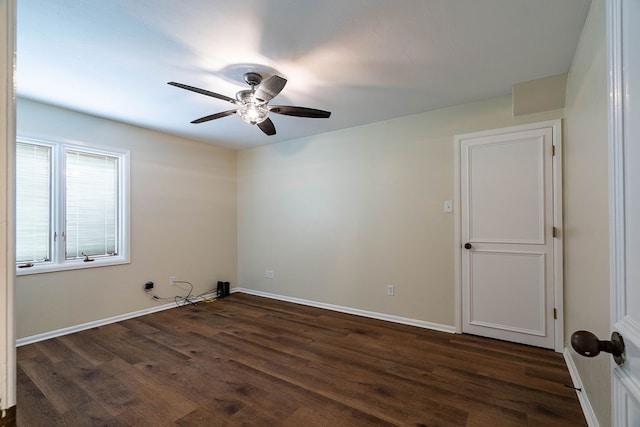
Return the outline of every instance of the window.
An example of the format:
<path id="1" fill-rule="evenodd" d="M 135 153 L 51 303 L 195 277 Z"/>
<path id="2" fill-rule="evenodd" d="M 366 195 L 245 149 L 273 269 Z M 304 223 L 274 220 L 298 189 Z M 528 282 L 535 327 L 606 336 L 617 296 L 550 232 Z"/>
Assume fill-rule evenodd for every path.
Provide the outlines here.
<path id="1" fill-rule="evenodd" d="M 16 150 L 16 252 L 17 274 L 25 274 L 126 263 L 128 259 L 128 152 L 97 149 L 83 145 L 18 138 Z"/>

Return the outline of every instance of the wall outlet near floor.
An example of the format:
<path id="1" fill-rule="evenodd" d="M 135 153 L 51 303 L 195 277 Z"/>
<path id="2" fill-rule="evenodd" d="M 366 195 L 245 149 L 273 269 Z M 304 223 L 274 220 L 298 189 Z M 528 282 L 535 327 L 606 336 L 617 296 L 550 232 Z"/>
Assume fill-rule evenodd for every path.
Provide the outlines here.
<path id="1" fill-rule="evenodd" d="M 390 284 L 388 285 L 387 286 L 387 295 L 390 296 L 394 296 L 394 285 Z"/>
<path id="2" fill-rule="evenodd" d="M 274 279 L 274 271 L 272 270 L 265 270 L 265 278 L 270 279 Z"/>
<path id="3" fill-rule="evenodd" d="M 174 276 L 170 276 L 169 278 L 169 282 L 170 286 L 175 286 L 176 284 L 176 277 Z"/>

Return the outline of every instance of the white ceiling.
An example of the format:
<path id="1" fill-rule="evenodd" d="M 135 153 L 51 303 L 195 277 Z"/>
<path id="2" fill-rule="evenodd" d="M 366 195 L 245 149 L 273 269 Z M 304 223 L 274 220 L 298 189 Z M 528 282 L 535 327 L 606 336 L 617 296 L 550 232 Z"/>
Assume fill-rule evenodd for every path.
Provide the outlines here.
<path id="1" fill-rule="evenodd" d="M 513 84 L 568 71 L 591 0 L 169 0 L 19 0 L 17 28 L 17 84 L 19 96 L 119 121 L 236 149 L 261 145 L 399 117 L 510 93 Z M 190 120 L 232 108 L 227 102 L 167 85 L 167 81 L 176 81 L 234 97 L 237 91 L 248 88 L 241 77 L 248 71 L 282 75 L 289 82 L 271 104 L 304 106 L 332 111 L 331 119 L 299 118 L 272 114 L 278 134 L 270 136 L 232 116 L 200 124 L 190 124 Z"/>

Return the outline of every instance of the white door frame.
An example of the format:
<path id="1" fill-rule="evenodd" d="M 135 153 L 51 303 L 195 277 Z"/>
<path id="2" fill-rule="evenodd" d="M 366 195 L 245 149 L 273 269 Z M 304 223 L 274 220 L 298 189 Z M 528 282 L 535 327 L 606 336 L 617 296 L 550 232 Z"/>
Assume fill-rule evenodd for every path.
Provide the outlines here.
<path id="1" fill-rule="evenodd" d="M 15 81 L 14 77 L 16 44 L 15 40 L 16 0 L 0 0 L 0 27 L 4 33 L 0 35 L 0 168 L 3 172 L 0 178 L 0 292 L 2 296 L 0 306 L 0 353 L 0 419 L 6 416 L 5 410 L 16 406 L 16 360 L 14 306 L 15 251 L 14 234 L 14 194 L 15 118 Z"/>
<path id="2" fill-rule="evenodd" d="M 543 128 L 552 128 L 553 142 L 555 149 L 555 155 L 552 160 L 553 188 L 553 225 L 558 230 L 558 234 L 553 243 L 554 259 L 553 281 L 554 299 L 557 316 L 554 326 L 554 351 L 563 353 L 564 347 L 563 282 L 562 216 L 562 140 L 561 119 L 553 120 L 460 135 L 454 136 L 454 250 L 455 276 L 455 325 L 457 333 L 462 333 L 462 318 L 463 314 L 462 303 L 462 247 L 461 232 L 462 228 L 461 197 L 461 155 L 460 146 L 463 139 L 482 137 Z"/>
<path id="3" fill-rule="evenodd" d="M 638 99 L 629 100 L 630 96 L 638 95 L 638 87 L 633 85 L 640 81 L 634 71 L 628 68 L 624 50 L 629 40 L 636 38 L 623 24 L 623 7 L 632 3 L 621 0 L 612 0 L 607 2 L 607 20 L 609 112 L 609 184 L 610 228 L 610 293 L 611 329 L 620 332 L 625 339 L 627 358 L 624 366 L 620 367 L 611 362 L 612 388 L 611 403 L 612 423 L 613 427 L 631 425 L 632 420 L 627 419 L 631 398 L 640 402 L 640 324 L 627 314 L 628 305 L 626 297 L 628 286 L 635 286 L 639 284 L 627 281 L 628 262 L 627 239 L 630 238 L 627 220 L 631 215 L 627 211 L 627 192 L 639 192 L 638 188 L 627 188 L 628 181 L 627 170 L 632 160 L 625 157 L 628 146 L 639 142 L 627 135 L 628 127 L 634 126 L 633 136 L 637 137 L 639 125 L 631 119 L 627 119 L 627 101 L 633 102 L 637 113 Z M 635 92 L 629 93 L 631 86 Z M 626 16 L 630 21 L 634 18 Z"/>

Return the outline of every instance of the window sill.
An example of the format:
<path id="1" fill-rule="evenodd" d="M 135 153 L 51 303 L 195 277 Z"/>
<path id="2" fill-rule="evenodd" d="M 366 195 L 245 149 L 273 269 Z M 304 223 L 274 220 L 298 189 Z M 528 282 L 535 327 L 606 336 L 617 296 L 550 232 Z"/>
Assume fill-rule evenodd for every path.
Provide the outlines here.
<path id="1" fill-rule="evenodd" d="M 114 257 L 104 258 L 97 258 L 89 262 L 85 262 L 81 260 L 68 261 L 62 264 L 44 263 L 36 264 L 32 267 L 24 268 L 20 268 L 16 267 L 16 276 L 22 276 L 35 274 L 56 272 L 92 268 L 127 264 L 131 263 L 128 257 L 118 256 Z"/>

